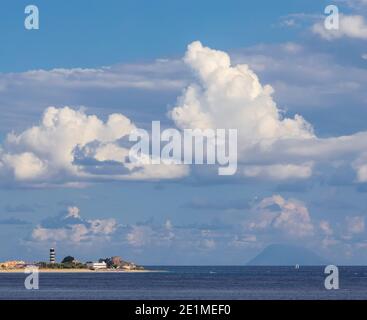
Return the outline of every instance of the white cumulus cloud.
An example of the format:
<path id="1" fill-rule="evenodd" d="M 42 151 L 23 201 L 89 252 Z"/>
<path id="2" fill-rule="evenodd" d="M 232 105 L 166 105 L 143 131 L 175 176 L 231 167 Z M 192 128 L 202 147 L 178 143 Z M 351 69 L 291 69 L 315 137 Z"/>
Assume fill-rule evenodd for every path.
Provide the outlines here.
<path id="1" fill-rule="evenodd" d="M 239 147 L 246 148 L 258 144 L 268 144 L 275 140 L 291 138 L 300 139 L 306 139 L 314 136 L 311 125 L 298 115 L 293 118 L 283 118 L 281 113 L 272 97 L 273 89 L 268 85 L 263 86 L 254 72 L 245 64 L 241 64 L 232 66 L 230 58 L 227 53 L 205 47 L 198 41 L 189 44 L 184 60 L 197 75 L 199 81 L 188 86 L 183 94 L 178 100 L 177 106 L 171 110 L 169 114 L 179 128 L 221 128 L 238 129 L 240 138 Z"/>
<path id="2" fill-rule="evenodd" d="M 307 207 L 300 201 L 293 199 L 285 199 L 279 195 L 275 195 L 263 199 L 254 209 L 255 217 L 246 222 L 246 227 L 250 230 L 256 231 L 257 230 L 280 230 L 285 234 L 295 238 L 301 238 L 313 235 L 314 231 L 314 227 Z"/>
<path id="3" fill-rule="evenodd" d="M 314 175 L 319 165 L 347 159 L 356 172 L 358 182 L 367 182 L 366 162 L 360 153 L 367 148 L 366 131 L 347 136 L 333 137 L 324 140 L 315 136 L 312 126 L 301 116 L 287 117 L 272 97 L 273 89 L 270 85 L 263 85 L 254 71 L 246 64 L 232 64 L 228 53 L 203 46 L 198 40 L 189 45 L 184 60 L 196 76 L 196 80 L 191 81 L 177 101 L 176 106 L 169 111 L 169 115 L 179 129 L 189 128 L 238 129 L 238 173 L 246 178 L 265 178 L 274 180 L 307 179 Z M 45 110 L 40 123 L 19 133 L 9 133 L 0 149 L 0 181 L 14 181 L 21 184 L 41 186 L 52 184 L 79 186 L 93 181 L 177 179 L 189 175 L 190 167 L 181 165 L 151 165 L 147 163 L 130 163 L 127 159 L 129 149 L 122 142 L 136 126 L 130 119 L 119 113 L 112 114 L 104 121 L 95 115 L 89 115 L 83 110 L 75 110 L 69 107 L 58 108 L 50 107 Z M 294 44 L 288 44 L 283 48 L 288 52 L 296 52 L 303 49 Z M 71 74 L 81 78 L 85 71 L 71 70 Z M 308 77 L 314 79 L 319 78 L 319 74 L 312 72 Z M 69 74 L 66 70 L 58 70 L 55 74 Z M 162 63 L 163 73 L 170 73 Z M 144 72 L 149 71 L 150 66 L 144 66 Z M 42 77 L 42 73 L 36 73 L 31 75 Z M 281 68 L 287 67 L 282 63 Z"/>
<path id="4" fill-rule="evenodd" d="M 118 225 L 116 220 L 111 218 L 107 219 L 97 219 L 85 220 L 80 215 L 80 211 L 78 207 L 69 207 L 66 215 L 57 217 L 55 218 L 53 226 L 50 226 L 41 224 L 34 228 L 32 232 L 32 239 L 35 241 L 51 241 L 56 242 L 60 241 L 67 242 L 71 242 L 77 244 L 86 241 L 93 241 L 97 239 L 108 239 L 110 235 L 114 234 L 117 229 Z"/>
<path id="5" fill-rule="evenodd" d="M 187 168 L 183 166 L 164 165 L 154 166 L 127 162 L 128 149 L 118 146 L 118 140 L 128 136 L 136 127 L 128 118 L 121 114 L 111 114 L 105 122 L 94 115 L 88 115 L 82 110 L 77 110 L 67 107 L 61 108 L 49 107 L 44 112 L 41 123 L 26 130 L 19 134 L 11 133 L 7 136 L 4 146 L 0 151 L 0 175 L 22 182 L 43 183 L 74 182 L 101 179 L 111 179 L 115 180 L 128 179 L 169 179 L 183 176 L 187 174 Z M 113 173 L 105 169 L 109 164 L 111 167 L 111 160 L 115 166 Z M 78 162 L 77 156 L 82 156 L 76 152 L 81 151 L 85 161 Z"/>

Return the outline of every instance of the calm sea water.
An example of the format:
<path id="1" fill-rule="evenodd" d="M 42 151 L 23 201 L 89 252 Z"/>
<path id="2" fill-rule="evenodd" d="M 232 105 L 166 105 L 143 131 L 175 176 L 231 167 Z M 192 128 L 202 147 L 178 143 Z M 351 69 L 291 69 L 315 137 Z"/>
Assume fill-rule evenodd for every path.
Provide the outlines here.
<path id="1" fill-rule="evenodd" d="M 247 267 L 233 266 L 219 267 L 215 266 L 197 267 L 155 267 L 146 268 L 165 271 L 164 272 L 134 273 L 41 273 L 39 290 L 25 290 L 24 285 L 25 274 L 0 274 L 0 299 L 367 299 L 367 267 L 340 267 L 340 289 L 331 291 L 324 288 L 324 282 L 325 276 L 322 267 L 301 267 L 297 270 L 293 267 Z"/>

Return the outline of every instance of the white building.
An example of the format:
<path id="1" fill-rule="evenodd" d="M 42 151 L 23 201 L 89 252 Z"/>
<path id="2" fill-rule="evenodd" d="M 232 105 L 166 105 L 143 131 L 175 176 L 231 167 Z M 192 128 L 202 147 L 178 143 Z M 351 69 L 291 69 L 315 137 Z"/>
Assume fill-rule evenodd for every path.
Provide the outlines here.
<path id="1" fill-rule="evenodd" d="M 101 269 L 105 269 L 107 268 L 107 264 L 103 261 L 104 262 L 89 262 L 87 263 L 87 267 L 94 270 Z"/>

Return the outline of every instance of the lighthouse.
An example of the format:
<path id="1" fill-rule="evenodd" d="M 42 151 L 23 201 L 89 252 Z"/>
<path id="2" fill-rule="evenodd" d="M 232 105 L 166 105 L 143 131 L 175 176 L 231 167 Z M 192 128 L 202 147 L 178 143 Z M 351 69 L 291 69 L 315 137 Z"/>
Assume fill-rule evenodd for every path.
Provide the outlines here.
<path id="1" fill-rule="evenodd" d="M 55 250 L 54 248 L 50 248 L 50 262 L 51 264 L 55 264 Z"/>

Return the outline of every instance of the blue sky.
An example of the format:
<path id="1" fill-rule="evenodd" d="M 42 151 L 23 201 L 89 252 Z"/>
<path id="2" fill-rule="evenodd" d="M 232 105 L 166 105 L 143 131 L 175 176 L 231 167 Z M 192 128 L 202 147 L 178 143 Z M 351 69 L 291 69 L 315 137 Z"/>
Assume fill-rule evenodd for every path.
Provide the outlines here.
<path id="1" fill-rule="evenodd" d="M 126 1 L 110 0 L 106 2 L 81 0 L 70 3 L 63 1 L 33 1 L 32 4 L 38 5 L 41 12 L 40 22 L 41 28 L 37 33 L 30 33 L 23 27 L 24 9 L 29 1 L 7 1 L 3 6 L 4 16 L 0 23 L 2 41 L 5 45 L 1 53 L 0 71 L 25 71 L 30 69 L 64 67 L 93 67 L 125 62 L 130 62 L 182 55 L 188 43 L 198 39 L 210 46 L 215 46 L 225 49 L 243 47 L 263 42 L 273 42 L 286 41 L 296 38 L 297 34 L 291 30 L 281 30 L 275 27 L 281 16 L 301 11 L 306 13 L 319 12 L 323 10 L 323 1 L 295 1 L 287 0 L 276 4 L 266 0 L 256 1 L 228 1 L 224 5 L 223 1 L 153 1 Z"/>
<path id="2" fill-rule="evenodd" d="M 335 2 L 344 16 L 353 19 L 345 22 L 348 27 L 359 16 L 363 23 L 354 25 L 355 32 L 345 31 L 344 21 L 338 34 L 329 39 L 321 32 L 314 31 L 313 27 L 322 22 L 323 11 L 329 1 L 153 1 L 33 1 L 40 11 L 40 31 L 24 29 L 24 9 L 28 2 L 16 0 L 2 4 L 3 17 L 0 21 L 0 32 L 3 46 L 0 55 L 0 180 L 0 260 L 20 258 L 31 261 L 46 259 L 49 246 L 55 246 L 59 256 L 71 255 L 88 260 L 115 254 L 142 264 L 244 264 L 270 243 L 298 243 L 337 263 L 358 264 L 367 263 L 365 219 L 366 215 L 367 157 L 365 153 L 367 56 L 365 24 L 367 5 L 361 0 Z M 96 115 L 109 131 L 108 116 L 118 112 L 139 127 L 148 128 L 152 120 L 161 120 L 165 126 L 179 127 L 180 120 L 166 115 L 175 107 L 181 107 L 178 99 L 189 85 L 208 87 L 213 85 L 209 80 L 196 77 L 207 61 L 216 59 L 213 48 L 230 55 L 232 66 L 247 64 L 263 85 L 271 84 L 274 94 L 261 89 L 266 103 L 276 103 L 276 110 L 296 128 L 289 133 L 297 140 L 284 142 L 282 134 L 274 133 L 274 145 L 268 153 L 255 151 L 240 157 L 240 168 L 236 177 L 219 177 L 204 167 L 192 167 L 188 174 L 179 171 L 168 174 L 165 169 L 152 179 L 121 179 L 110 173 L 102 182 L 97 175 L 88 179 L 74 174 L 72 162 L 62 162 L 75 138 L 57 124 L 48 131 L 44 119 L 53 115 L 58 119 L 77 119 L 81 131 L 94 128 L 85 115 Z M 245 133 L 251 122 L 226 113 L 225 116 L 210 115 L 214 124 L 239 126 Z M 183 58 L 196 50 L 208 56 L 203 61 L 183 62 Z M 312 126 L 310 131 L 294 120 L 298 113 Z M 29 130 L 33 125 L 41 132 L 37 141 Z M 92 147 L 91 140 L 102 141 L 103 137 L 94 135 L 84 146 Z M 100 164 L 103 172 L 111 169 L 102 160 Z M 255 102 L 249 107 L 262 108 L 263 104 Z M 83 174 L 97 169 L 85 166 Z M 252 139 L 262 142 L 264 137 L 254 135 Z M 223 99 L 219 92 L 211 101 Z M 233 101 L 223 93 L 227 105 Z M 200 45 L 187 46 L 194 41 L 201 41 Z M 240 142 L 245 145 L 248 141 L 246 135 Z M 15 139 L 6 136 L 13 131 Z"/>

